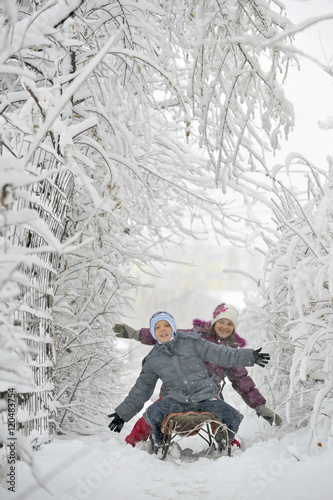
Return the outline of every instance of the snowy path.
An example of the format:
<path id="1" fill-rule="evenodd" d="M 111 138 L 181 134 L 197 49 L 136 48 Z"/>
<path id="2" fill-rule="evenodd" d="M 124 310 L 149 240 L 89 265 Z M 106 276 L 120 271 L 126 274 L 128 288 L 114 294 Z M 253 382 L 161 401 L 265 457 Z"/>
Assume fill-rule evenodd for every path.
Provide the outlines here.
<path id="1" fill-rule="evenodd" d="M 88 500 L 94 498 L 100 500 L 146 500 L 150 499 L 173 500 L 179 498 L 183 500 L 311 500 L 315 499 L 328 500 L 333 499 L 333 447 L 321 448 L 310 456 L 306 448 L 307 433 L 305 429 L 287 435 L 281 429 L 273 430 L 262 420 L 245 416 L 241 430 L 243 452 L 236 451 L 233 457 L 202 458 L 194 462 L 181 462 L 177 459 L 161 461 L 146 452 L 145 445 L 135 449 L 123 442 L 127 431 L 133 425 L 127 424 L 120 435 L 106 432 L 98 436 L 68 439 L 56 439 L 36 454 L 37 475 L 49 491 L 42 489 L 33 478 L 25 464 L 17 465 L 17 491 L 15 495 L 9 492 L 0 496 L 3 500 L 11 498 L 23 500 L 45 500 L 55 498 L 59 500 Z"/>

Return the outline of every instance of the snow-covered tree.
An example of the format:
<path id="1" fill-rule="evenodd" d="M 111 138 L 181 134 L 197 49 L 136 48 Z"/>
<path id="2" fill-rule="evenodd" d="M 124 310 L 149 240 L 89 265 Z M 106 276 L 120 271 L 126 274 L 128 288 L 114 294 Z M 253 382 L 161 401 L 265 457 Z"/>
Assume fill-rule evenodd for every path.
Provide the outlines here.
<path id="1" fill-rule="evenodd" d="M 35 302 L 47 297 L 41 308 L 46 313 L 39 331 L 44 331 L 47 345 L 56 349 L 55 373 L 56 403 L 48 402 L 48 409 L 58 409 L 57 426 L 62 433 L 68 429 L 89 432 L 92 425 L 104 425 L 104 416 L 117 396 L 117 373 L 122 362 L 111 333 L 112 323 L 119 319 L 132 287 L 138 285 L 131 272 L 134 265 L 153 268 L 154 262 L 163 259 L 160 249 L 194 233 L 195 221 L 209 213 L 214 229 L 234 241 L 248 244 L 251 239 L 261 237 L 268 245 L 266 275 L 268 286 L 263 293 L 266 317 L 274 324 L 272 341 L 277 342 L 276 381 L 286 402 L 293 400 L 307 382 L 304 408 L 309 408 L 314 422 L 325 411 L 329 386 L 329 358 L 317 351 L 316 328 L 328 336 L 331 284 L 318 269 L 329 271 L 330 217 L 330 178 L 325 172 L 313 173 L 307 201 L 294 188 L 290 190 L 287 177 L 267 169 L 265 151 L 277 148 L 280 135 L 288 135 L 293 125 L 293 108 L 284 95 L 283 82 L 294 55 L 283 32 L 292 32 L 281 2 L 259 0 L 214 2 L 179 0 L 172 2 L 153 0 L 143 2 L 88 0 L 51 1 L 3 3 L 0 59 L 4 92 L 1 100 L 2 162 L 1 190 L 14 198 L 3 202 L 1 226 L 4 256 L 12 246 L 19 254 L 12 274 L 1 286 L 20 287 L 6 302 L 6 314 L 21 298 L 39 319 L 41 314 Z M 225 192 L 235 192 L 248 211 L 240 214 L 222 203 Z M 279 222 L 276 229 L 258 219 L 254 209 L 263 204 Z M 316 271 L 316 283 L 303 289 L 304 267 L 306 276 Z M 36 285 L 37 270 L 48 267 L 50 282 L 44 279 Z M 49 364 L 52 355 L 48 351 L 47 360 L 31 360 L 51 371 Z M 30 358 L 18 341 L 18 354 L 31 365 Z M 289 406 L 293 423 L 304 418 Z M 321 388 L 316 400 L 312 398 L 318 383 Z M 30 272 L 18 276 L 24 266 Z"/>
<path id="2" fill-rule="evenodd" d="M 278 240 L 275 246 L 270 248 L 266 257 L 265 311 L 267 335 L 274 352 L 273 367 L 275 378 L 269 382 L 272 392 L 279 395 L 279 403 L 286 411 L 287 420 L 297 426 L 310 425 L 309 445 L 321 445 L 332 432 L 331 418 L 332 412 L 332 379 L 333 375 L 332 356 L 332 305 L 333 301 L 332 274 L 332 237 L 333 233 L 332 178 L 332 169 L 320 170 L 304 159 L 291 156 L 286 165 L 289 172 L 297 164 L 307 171 L 304 181 L 306 189 L 305 197 L 291 184 L 288 190 L 286 184 L 278 186 L 282 174 L 277 170 L 274 190 L 277 197 L 275 217 Z"/>
<path id="3" fill-rule="evenodd" d="M 160 2 L 131 5 L 111 1 L 108 5 L 86 2 L 82 8 L 82 15 L 67 23 L 67 56 L 74 74 L 88 68 L 91 56 L 103 45 L 110 45 L 101 63 L 75 92 L 72 101 L 72 114 L 68 113 L 72 142 L 68 143 L 68 133 L 63 135 L 62 153 L 66 155 L 78 181 L 75 189 L 73 209 L 68 234 L 80 233 L 83 241 L 91 237 L 90 243 L 63 259 L 64 267 L 59 277 L 55 310 L 58 355 L 56 368 L 60 427 L 64 429 L 73 421 L 72 427 L 83 429 L 92 423 L 91 408 L 101 416 L 99 423 L 104 424 L 103 416 L 116 392 L 118 361 L 114 359 L 110 323 L 122 313 L 121 304 L 128 302 L 126 291 L 132 287 L 131 265 L 151 264 L 159 256 L 152 250 L 157 243 L 177 243 L 191 228 L 182 225 L 183 220 L 200 217 L 203 210 L 210 213 L 217 224 L 231 216 L 223 213 L 223 205 L 207 196 L 216 184 L 216 171 L 222 169 L 217 181 L 223 185 L 229 176 L 221 165 L 220 137 L 227 143 L 236 134 L 240 139 L 239 150 L 247 150 L 255 134 L 255 108 L 267 111 L 268 95 L 280 95 L 270 106 L 284 106 L 280 87 L 273 75 L 278 70 L 277 59 L 267 73 L 259 69 L 259 54 L 253 48 L 253 41 L 245 43 L 248 28 L 253 34 L 254 28 L 244 21 L 250 13 L 227 1 L 222 10 L 212 5 L 178 2 L 173 7 Z M 231 30 L 232 25 L 247 47 L 242 70 L 228 90 L 226 82 L 230 81 L 231 62 L 235 60 L 239 44 L 234 39 L 236 32 Z M 216 72 L 204 116 L 199 116 L 202 111 L 202 95 L 207 79 L 198 68 L 198 51 L 204 53 L 208 61 L 199 60 L 211 73 Z M 242 105 L 252 109 L 240 132 L 239 121 L 228 117 L 238 113 L 234 105 L 243 87 Z M 212 44 L 217 32 L 228 40 L 229 47 L 223 58 L 225 63 L 215 68 L 222 54 L 214 54 L 220 43 Z M 210 161 L 199 155 L 198 140 L 203 147 L 203 154 L 218 155 L 220 167 L 214 162 L 214 176 L 210 175 Z M 228 125 L 217 140 L 212 131 L 216 128 L 212 118 L 221 121 L 224 115 Z M 271 109 L 264 129 L 267 137 L 273 137 L 270 130 L 274 117 Z M 255 98 L 252 86 L 266 81 Z M 283 18 L 273 13 L 275 32 Z M 249 63 L 250 56 L 256 59 L 256 73 Z M 228 28 L 220 33 L 219 23 L 227 23 Z M 88 126 L 76 126 L 83 121 L 93 126 L 88 131 Z M 241 17 L 243 26 L 237 32 L 236 25 Z M 263 27 L 252 10 L 250 15 Z M 189 91 L 189 81 L 194 89 Z M 287 121 L 292 123 L 292 113 Z M 113 391 L 107 389 L 112 383 Z"/>

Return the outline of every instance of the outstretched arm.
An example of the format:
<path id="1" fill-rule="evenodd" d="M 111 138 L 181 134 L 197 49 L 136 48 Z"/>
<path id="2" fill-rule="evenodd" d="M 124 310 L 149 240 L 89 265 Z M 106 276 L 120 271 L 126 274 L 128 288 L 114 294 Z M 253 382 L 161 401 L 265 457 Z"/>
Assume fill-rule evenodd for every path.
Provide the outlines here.
<path id="1" fill-rule="evenodd" d="M 251 349 L 235 349 L 228 346 L 215 344 L 199 337 L 196 341 L 197 351 L 200 358 L 205 361 L 226 368 L 237 366 L 252 366 L 255 364 L 254 359 L 254 351 Z"/>
<path id="2" fill-rule="evenodd" d="M 227 375 L 232 384 L 232 387 L 237 391 L 248 406 L 254 409 L 257 413 L 257 415 L 262 417 L 272 425 L 274 424 L 278 426 L 282 425 L 282 420 L 279 415 L 266 406 L 266 400 L 256 387 L 254 382 L 248 374 L 246 368 L 232 368 L 227 371 Z"/>
<path id="3" fill-rule="evenodd" d="M 153 393 L 158 379 L 159 378 L 156 374 L 146 370 L 144 365 L 142 370 L 135 384 L 130 391 L 128 395 L 123 402 L 115 408 L 116 415 L 125 422 L 129 421 L 132 418 L 143 408 L 145 402 L 149 400 Z"/>
<path id="4" fill-rule="evenodd" d="M 256 387 L 254 382 L 248 374 L 247 368 L 242 367 L 232 368 L 227 370 L 226 374 L 231 383 L 234 390 L 239 393 L 242 398 L 247 405 L 252 408 L 255 409 L 258 405 L 266 403 L 266 400 Z"/>
<path id="5" fill-rule="evenodd" d="M 201 338 L 196 340 L 197 344 L 196 344 L 199 357 L 205 361 L 227 368 L 235 367 L 254 366 L 254 364 L 264 367 L 268 362 L 271 356 L 267 353 L 261 353 L 261 348 L 256 350 L 250 349 L 237 349 L 223 345 L 217 345 Z"/>
<path id="6" fill-rule="evenodd" d="M 151 334 L 149 329 L 145 328 L 139 329 L 141 330 L 136 330 L 130 326 L 125 324 L 120 324 L 118 323 L 113 326 L 113 330 L 118 338 L 131 339 L 138 341 L 145 345 L 155 345 L 156 341 Z"/>
<path id="7" fill-rule="evenodd" d="M 118 338 L 131 339 L 138 341 L 145 345 L 156 345 L 156 340 L 151 334 L 149 328 L 141 328 L 140 330 L 136 330 L 128 325 L 118 323 L 114 325 L 113 330 Z M 191 330 L 180 330 L 186 332 L 191 332 L 194 330 L 190 329 Z"/>

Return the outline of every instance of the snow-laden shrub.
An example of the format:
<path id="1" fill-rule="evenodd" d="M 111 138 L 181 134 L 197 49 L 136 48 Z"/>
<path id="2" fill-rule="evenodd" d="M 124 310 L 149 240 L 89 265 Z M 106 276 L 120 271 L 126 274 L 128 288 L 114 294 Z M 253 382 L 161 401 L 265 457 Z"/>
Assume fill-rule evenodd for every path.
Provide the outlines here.
<path id="1" fill-rule="evenodd" d="M 283 409 L 286 421 L 295 426 L 309 426 L 310 431 L 309 440 L 310 445 L 324 444 L 328 437 L 332 437 L 333 339 L 333 257 L 332 253 L 333 237 L 333 199 L 332 170 L 320 171 L 303 160 L 299 161 L 311 172 L 306 178 L 307 187 L 306 198 L 293 187 L 286 188 L 286 178 L 281 182 L 274 179 L 276 202 L 275 216 L 277 241 L 267 250 L 265 268 L 265 281 L 261 282 L 261 298 L 257 303 L 249 298 L 244 318 L 247 324 L 251 325 L 251 342 L 256 339 L 264 342 L 265 348 L 272 356 L 268 374 L 259 375 L 265 378 L 265 390 L 275 402 L 275 407 L 278 411 Z"/>

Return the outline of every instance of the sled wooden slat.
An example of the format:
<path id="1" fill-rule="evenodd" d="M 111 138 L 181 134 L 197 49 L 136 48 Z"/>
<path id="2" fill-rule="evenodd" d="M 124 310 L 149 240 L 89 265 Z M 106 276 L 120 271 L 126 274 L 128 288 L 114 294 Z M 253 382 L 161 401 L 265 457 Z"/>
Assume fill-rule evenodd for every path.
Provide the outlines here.
<path id="1" fill-rule="evenodd" d="M 168 415 L 161 424 L 161 431 L 163 435 L 161 461 L 166 458 L 170 450 L 172 443 L 177 437 L 184 438 L 196 435 L 200 436 L 208 445 L 208 452 L 212 449 L 218 449 L 221 454 L 224 453 L 231 457 L 231 449 L 227 427 L 224 423 L 209 412 L 186 412 L 184 413 L 173 413 Z"/>

